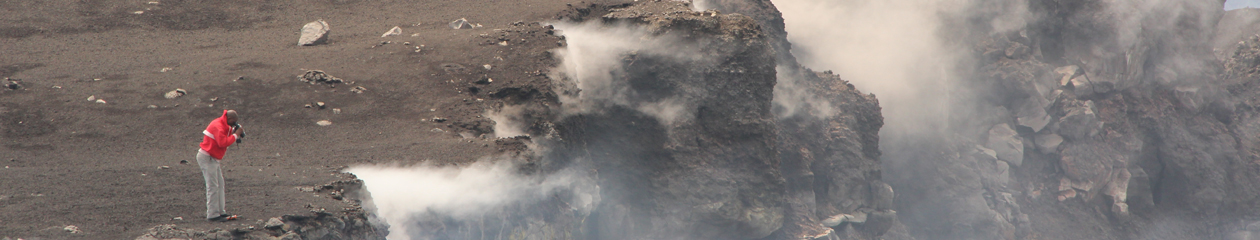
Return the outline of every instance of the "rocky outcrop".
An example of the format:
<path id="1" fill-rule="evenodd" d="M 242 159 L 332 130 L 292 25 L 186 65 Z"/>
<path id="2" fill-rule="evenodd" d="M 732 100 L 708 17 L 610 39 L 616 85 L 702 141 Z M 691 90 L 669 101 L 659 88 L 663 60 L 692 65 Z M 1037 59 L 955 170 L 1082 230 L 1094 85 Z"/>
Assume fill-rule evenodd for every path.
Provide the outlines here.
<path id="1" fill-rule="evenodd" d="M 561 149 L 555 159 L 571 159 L 577 164 L 588 165 L 598 172 L 601 200 L 588 220 L 590 238 L 609 239 L 757 239 L 768 235 L 779 228 L 784 221 L 783 206 L 784 181 L 779 169 L 780 161 L 774 150 L 776 133 L 770 107 L 774 82 L 774 57 L 765 37 L 750 18 L 737 15 L 721 15 L 690 11 L 684 4 L 672 2 L 638 4 L 613 10 L 601 18 L 605 23 L 641 26 L 653 37 L 678 37 L 675 43 L 688 50 L 685 55 L 706 56 L 699 58 L 649 51 L 623 53 L 621 61 L 622 73 L 611 77 L 610 84 L 627 86 L 620 94 L 627 94 L 628 100 L 613 103 L 584 93 L 598 93 L 598 89 L 580 89 L 571 96 L 598 106 L 599 111 L 584 112 L 557 121 Z M 649 103 L 663 103 L 675 117 L 663 118 L 660 113 L 637 107 Z M 588 79 L 565 79 L 564 81 L 592 81 Z"/>
<path id="2" fill-rule="evenodd" d="M 334 212 L 329 212 L 322 208 L 314 209 L 308 214 L 285 215 L 271 218 L 265 221 L 259 220 L 254 224 L 227 230 L 218 228 L 209 230 L 188 229 L 179 227 L 174 224 L 159 225 L 149 229 L 136 240 L 179 239 L 236 240 L 240 239 L 253 240 L 289 240 L 312 239 L 341 240 L 383 240 L 387 231 L 380 224 L 373 224 L 372 213 L 364 211 L 361 205 L 363 181 L 352 179 L 332 182 L 319 187 L 302 187 L 302 191 L 325 193 L 332 198 L 348 203 L 351 207 Z"/>

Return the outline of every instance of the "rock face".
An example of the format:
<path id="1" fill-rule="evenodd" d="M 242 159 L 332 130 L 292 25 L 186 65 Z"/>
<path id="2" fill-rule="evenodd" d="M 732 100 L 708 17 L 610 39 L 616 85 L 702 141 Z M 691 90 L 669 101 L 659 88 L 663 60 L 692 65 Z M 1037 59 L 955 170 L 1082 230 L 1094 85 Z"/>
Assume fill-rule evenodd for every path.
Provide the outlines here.
<path id="1" fill-rule="evenodd" d="M 727 60 L 719 61 L 643 51 L 623 55 L 622 73 L 611 77 L 610 84 L 628 86 L 623 92 L 635 96 L 624 102 L 602 104 L 599 96 L 579 95 L 573 96 L 601 105 L 602 111 L 582 113 L 559 121 L 562 155 L 555 158 L 582 161 L 597 169 L 602 198 L 588 222 L 593 228 L 590 237 L 604 239 L 755 239 L 767 236 L 782 226 L 784 219 L 784 180 L 779 170 L 780 160 L 775 151 L 776 131 L 770 105 L 775 78 L 773 52 L 751 18 L 735 15 L 712 15 L 689 11 L 681 2 L 635 4 L 602 16 L 603 21 L 644 26 L 650 37 L 682 36 L 675 42 L 695 51 L 687 53 Z M 666 118 L 635 107 L 664 100 L 674 106 L 678 117 Z M 598 89 L 580 89 L 597 94 Z M 588 79 L 570 79 L 567 81 L 592 81 Z"/>
<path id="2" fill-rule="evenodd" d="M 958 37 L 972 44 L 978 76 L 960 83 L 982 92 L 980 100 L 959 101 L 959 105 L 1002 106 L 996 125 L 1016 126 L 1009 129 L 993 126 L 986 135 L 966 127 L 975 124 L 961 121 L 949 123 L 961 130 L 940 138 L 925 138 L 886 150 L 916 161 L 916 165 L 891 167 L 889 181 L 898 191 L 897 210 L 901 219 L 918 236 L 936 239 L 1160 239 L 1249 237 L 1253 234 L 1244 227 L 1260 210 L 1254 203 L 1259 198 L 1256 129 L 1260 122 L 1255 108 L 1260 85 L 1256 78 L 1260 38 L 1215 28 L 1233 23 L 1218 20 L 1222 14 L 1219 1 L 1179 1 L 1139 6 L 1127 1 L 1029 1 L 1028 12 L 1043 17 L 1020 28 L 995 32 L 986 25 L 977 34 Z M 993 158 L 1002 159 L 1005 146 L 1009 157 L 1022 156 L 1022 165 L 1010 164 L 1008 179 L 1001 179 L 1002 166 L 989 164 Z M 1236 37 L 1229 48 L 1212 51 L 1213 33 Z M 1146 9 L 1147 13 L 1133 15 L 1116 9 Z M 1173 25 L 1165 11 L 1178 11 Z M 968 25 L 949 26 L 967 33 Z M 1116 19 L 1130 19 L 1135 24 L 1120 24 Z M 978 151 L 975 142 L 986 143 Z"/>

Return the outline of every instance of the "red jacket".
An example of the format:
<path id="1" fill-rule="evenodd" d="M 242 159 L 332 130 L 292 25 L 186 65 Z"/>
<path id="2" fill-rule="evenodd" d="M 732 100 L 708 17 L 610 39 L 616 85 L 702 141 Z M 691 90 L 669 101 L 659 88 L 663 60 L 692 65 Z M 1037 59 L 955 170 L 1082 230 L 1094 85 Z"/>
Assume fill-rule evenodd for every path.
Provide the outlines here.
<path id="1" fill-rule="evenodd" d="M 226 148 L 236 142 L 236 136 L 232 134 L 232 128 L 228 125 L 226 117 L 226 110 L 224 110 L 224 114 L 220 117 L 213 120 L 203 132 L 203 141 L 200 145 L 201 150 L 206 151 L 211 157 L 222 160 L 226 152 Z"/>

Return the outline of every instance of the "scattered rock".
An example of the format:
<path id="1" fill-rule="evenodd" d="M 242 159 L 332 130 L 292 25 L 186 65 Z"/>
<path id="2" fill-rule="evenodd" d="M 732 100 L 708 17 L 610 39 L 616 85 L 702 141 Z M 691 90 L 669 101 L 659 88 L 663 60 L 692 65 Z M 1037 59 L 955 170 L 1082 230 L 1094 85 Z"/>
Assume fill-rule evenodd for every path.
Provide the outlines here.
<path id="1" fill-rule="evenodd" d="M 186 95 L 186 90 L 178 88 L 167 93 L 163 96 L 168 99 L 173 99 Z"/>
<path id="2" fill-rule="evenodd" d="M 298 76 L 299 80 L 312 84 L 321 83 L 328 84 L 332 84 L 345 83 L 345 81 L 341 79 L 328 74 L 321 70 L 307 70 L 302 76 Z"/>
<path id="3" fill-rule="evenodd" d="M 996 152 L 998 159 L 1005 161 L 1013 166 L 1018 167 L 1022 164 L 1023 158 L 1023 143 L 1017 132 L 1004 123 L 996 125 L 989 130 L 988 143 L 986 146 Z"/>
<path id="4" fill-rule="evenodd" d="M 316 122 L 316 124 L 320 126 L 328 126 L 332 124 L 332 122 L 328 120 L 321 120 Z"/>
<path id="5" fill-rule="evenodd" d="M 339 114 L 341 113 L 341 109 L 337 108 L 333 108 L 332 110 L 334 114 Z"/>
<path id="6" fill-rule="evenodd" d="M 276 229 L 283 227 L 284 223 L 281 219 L 276 217 L 271 217 L 273 218 L 268 219 L 264 225 L 264 228 L 273 230 Z"/>
<path id="7" fill-rule="evenodd" d="M 162 165 L 164 166 L 160 166 L 159 169 L 170 169 L 170 167 L 168 166 Z"/>
<path id="8" fill-rule="evenodd" d="M 473 25 L 469 23 L 466 19 L 467 18 L 460 18 L 449 23 L 448 25 L 453 29 L 469 29 L 473 28 Z"/>
<path id="9" fill-rule="evenodd" d="M 1038 151 L 1044 154 L 1049 154 L 1058 152 L 1058 148 L 1064 141 L 1062 137 L 1057 134 L 1051 133 L 1045 133 L 1043 134 L 1039 134 L 1034 137 L 1035 144 Z"/>
<path id="10" fill-rule="evenodd" d="M 349 91 L 356 93 L 356 94 L 360 94 L 367 90 L 365 88 L 361 86 L 356 86 L 350 89 L 352 90 Z"/>
<path id="11" fill-rule="evenodd" d="M 186 160 L 180 160 L 180 162 L 178 163 L 183 164 L 188 164 L 188 161 Z"/>
<path id="12" fill-rule="evenodd" d="M 383 33 L 381 37 L 396 36 L 400 35 L 402 34 L 402 30 L 399 26 L 395 26 L 395 27 L 384 33 Z"/>
<path id="13" fill-rule="evenodd" d="M 76 226 L 72 225 L 71 225 L 69 225 L 63 228 L 63 230 L 72 234 L 78 234 L 83 232 Z"/>
<path id="14" fill-rule="evenodd" d="M 328 24 L 322 20 L 318 20 L 313 22 L 308 23 L 301 28 L 301 35 L 298 42 L 298 45 L 303 46 L 310 46 L 324 43 L 327 39 L 330 29 Z"/>
<path id="15" fill-rule="evenodd" d="M 310 108 L 314 107 L 310 104 L 304 104 L 304 106 L 302 107 L 306 108 Z"/>
<path id="16" fill-rule="evenodd" d="M 320 109 L 324 109 L 326 108 L 326 104 L 323 102 L 316 102 L 315 105 L 317 107 Z"/>
<path id="17" fill-rule="evenodd" d="M 492 78 L 486 77 L 483 76 L 481 79 L 473 83 L 483 85 L 492 83 L 494 81 Z"/>
<path id="18" fill-rule="evenodd" d="M 104 104 L 108 103 L 104 100 L 102 99 L 96 99 L 95 103 L 96 102 L 97 103 Z"/>
<path id="19" fill-rule="evenodd" d="M 98 99 L 93 95 L 92 95 L 88 97 L 87 100 L 87 101 L 91 102 L 92 101 L 94 101 Z"/>
<path id="20" fill-rule="evenodd" d="M 185 220 L 181 217 L 177 216 L 178 217 L 175 217 L 171 220 L 180 221 Z"/>
<path id="21" fill-rule="evenodd" d="M 17 90 L 22 88 L 22 86 L 18 80 L 11 80 L 5 79 L 8 80 L 6 84 L 5 82 L 4 88 L 11 90 Z"/>
<path id="22" fill-rule="evenodd" d="M 155 109 L 159 107 L 156 105 L 148 105 L 147 108 L 151 109 Z"/>
<path id="23" fill-rule="evenodd" d="M 447 119 L 439 117 L 435 117 L 431 119 L 431 121 L 440 123 L 443 122 L 447 121 Z"/>

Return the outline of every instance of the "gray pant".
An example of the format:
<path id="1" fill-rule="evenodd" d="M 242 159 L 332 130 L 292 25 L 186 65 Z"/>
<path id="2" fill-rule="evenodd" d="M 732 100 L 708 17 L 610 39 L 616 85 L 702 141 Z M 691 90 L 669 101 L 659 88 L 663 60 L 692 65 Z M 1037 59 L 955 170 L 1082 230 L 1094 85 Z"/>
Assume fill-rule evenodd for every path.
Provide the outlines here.
<path id="1" fill-rule="evenodd" d="M 206 188 L 206 219 L 214 218 L 227 213 L 224 209 L 225 198 L 224 195 L 224 181 L 220 166 L 220 161 L 212 157 L 203 151 L 198 151 L 196 158 L 204 177 Z"/>

